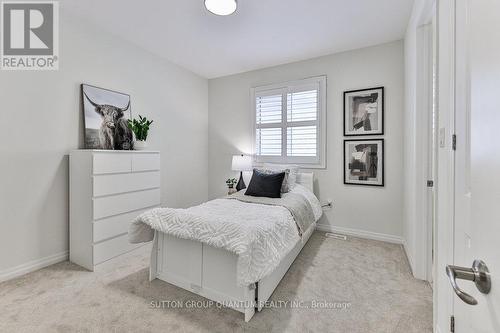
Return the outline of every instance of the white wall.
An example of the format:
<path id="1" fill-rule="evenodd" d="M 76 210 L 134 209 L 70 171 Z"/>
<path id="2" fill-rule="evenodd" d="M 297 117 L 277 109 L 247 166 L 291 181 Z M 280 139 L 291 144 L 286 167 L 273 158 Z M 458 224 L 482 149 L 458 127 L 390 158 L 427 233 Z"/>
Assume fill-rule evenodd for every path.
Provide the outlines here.
<path id="1" fill-rule="evenodd" d="M 231 155 L 239 153 L 251 153 L 253 112 L 250 106 L 250 88 L 257 86 L 327 74 L 327 169 L 315 169 L 316 179 L 315 191 L 322 202 L 333 198 L 334 209 L 326 211 L 320 223 L 327 228 L 339 227 L 359 230 L 373 234 L 378 233 L 391 236 L 385 239 L 401 240 L 403 229 L 402 223 L 403 213 L 403 103 L 404 88 L 403 44 L 400 40 L 378 46 L 340 53 L 318 58 L 240 74 L 209 80 L 209 197 L 213 198 L 224 194 L 227 190 L 224 183 L 226 178 L 238 175 L 231 171 Z M 375 86 L 385 86 L 386 99 L 385 120 L 385 188 L 347 185 L 343 185 L 343 91 L 355 89 L 368 88 Z"/>
<path id="2" fill-rule="evenodd" d="M 426 171 L 427 165 L 427 154 L 426 145 L 428 137 L 427 128 L 426 108 L 422 107 L 422 86 L 423 74 L 421 69 L 422 47 L 422 32 L 420 27 L 427 22 L 432 11 L 433 0 L 416 0 L 414 5 L 410 21 L 407 28 L 404 45 L 405 51 L 405 96 L 404 119 L 404 223 L 403 235 L 405 240 L 405 248 L 414 276 L 421 279 L 426 279 L 426 259 L 425 255 L 427 243 L 425 241 L 427 231 L 425 227 L 427 222 L 425 194 L 427 190 L 426 185 L 427 175 Z"/>
<path id="3" fill-rule="evenodd" d="M 208 85 L 207 80 L 102 32 L 88 24 L 66 14 L 61 9 L 60 40 L 60 70 L 51 72 L 14 72 L 4 71 L 0 73 L 0 201 L 0 278 L 17 267 L 47 258 L 60 258 L 68 249 L 68 154 L 71 149 L 81 148 L 83 143 L 83 118 L 80 106 L 80 83 L 87 83 L 131 94 L 133 115 L 142 114 L 154 120 L 149 140 L 151 149 L 160 150 L 162 155 L 162 203 L 174 207 L 189 206 L 207 199 L 207 126 Z"/>

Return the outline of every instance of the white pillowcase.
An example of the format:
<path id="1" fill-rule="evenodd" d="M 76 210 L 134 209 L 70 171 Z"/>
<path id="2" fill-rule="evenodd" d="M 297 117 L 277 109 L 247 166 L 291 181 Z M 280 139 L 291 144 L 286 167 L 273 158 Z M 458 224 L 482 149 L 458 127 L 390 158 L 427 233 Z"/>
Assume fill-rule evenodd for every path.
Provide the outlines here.
<path id="1" fill-rule="evenodd" d="M 295 185 L 297 180 L 297 176 L 299 172 L 299 166 L 295 165 L 282 165 L 278 164 L 264 163 L 262 169 L 267 169 L 275 171 L 279 171 L 284 172 L 284 170 L 289 170 L 288 176 L 287 179 L 288 191 L 292 190 Z"/>

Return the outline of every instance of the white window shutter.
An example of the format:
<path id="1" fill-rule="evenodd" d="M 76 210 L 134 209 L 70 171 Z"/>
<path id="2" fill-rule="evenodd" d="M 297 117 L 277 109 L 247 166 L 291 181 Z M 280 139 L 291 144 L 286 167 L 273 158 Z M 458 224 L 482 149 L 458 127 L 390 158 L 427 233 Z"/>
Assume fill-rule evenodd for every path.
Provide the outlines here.
<path id="1" fill-rule="evenodd" d="M 277 95 L 263 96 L 256 96 L 256 124 L 282 123 L 282 94 Z"/>
<path id="2" fill-rule="evenodd" d="M 256 154 L 260 156 L 282 156 L 282 128 L 256 128 Z"/>
<path id="3" fill-rule="evenodd" d="M 310 121 L 316 121 L 318 116 L 318 89 L 305 91 L 289 93 L 287 95 L 287 122 Z"/>
<path id="4" fill-rule="evenodd" d="M 287 127 L 287 156 L 294 157 L 316 157 L 318 152 L 317 145 L 317 126 L 300 126 L 296 127 Z"/>
<path id="5" fill-rule="evenodd" d="M 306 167 L 324 167 L 325 153 L 325 147 L 326 91 L 326 77 L 316 77 L 277 85 L 255 88 L 253 96 L 255 115 L 255 154 L 257 162 L 271 162 L 300 164 Z"/>

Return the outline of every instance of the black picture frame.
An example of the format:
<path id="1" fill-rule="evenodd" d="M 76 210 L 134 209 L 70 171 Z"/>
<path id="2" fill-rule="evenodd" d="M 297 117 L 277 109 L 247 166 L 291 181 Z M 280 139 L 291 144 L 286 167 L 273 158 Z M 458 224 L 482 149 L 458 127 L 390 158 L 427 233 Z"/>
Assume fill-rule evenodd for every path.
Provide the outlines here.
<path id="1" fill-rule="evenodd" d="M 348 137 L 361 136 L 367 136 L 384 135 L 385 117 L 385 89 L 383 85 L 378 87 L 369 88 L 354 90 L 344 91 L 343 96 L 343 128 L 344 136 Z M 357 132 L 349 131 L 346 125 L 350 111 L 346 102 L 347 96 L 358 93 L 365 93 L 370 91 L 380 91 L 381 93 L 380 100 L 381 98 L 381 105 L 379 117 L 380 117 L 380 122 L 379 130 L 375 131 L 369 131 Z"/>
<path id="2" fill-rule="evenodd" d="M 355 185 L 368 186 L 385 187 L 385 142 L 383 138 L 375 139 L 368 138 L 366 139 L 348 139 L 344 140 L 344 146 L 343 150 L 344 158 L 343 177 L 345 185 Z M 377 157 L 377 171 L 380 176 L 380 181 L 360 180 L 356 181 L 348 179 L 347 174 L 348 167 L 347 154 L 347 145 L 350 143 L 355 143 L 357 142 L 366 142 L 366 144 L 373 144 L 375 143 L 380 146 L 380 153 Z M 382 170 L 379 170 L 380 166 Z M 381 159 L 379 164 L 379 159 Z"/>

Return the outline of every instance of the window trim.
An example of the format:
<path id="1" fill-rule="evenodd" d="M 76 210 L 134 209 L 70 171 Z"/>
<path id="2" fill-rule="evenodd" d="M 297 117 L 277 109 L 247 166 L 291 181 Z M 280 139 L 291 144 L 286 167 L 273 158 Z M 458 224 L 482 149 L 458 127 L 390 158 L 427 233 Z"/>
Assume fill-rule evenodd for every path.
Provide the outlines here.
<path id="1" fill-rule="evenodd" d="M 252 150 L 255 163 L 267 163 L 296 164 L 303 168 L 326 168 L 326 134 L 327 108 L 326 104 L 327 100 L 327 76 L 321 76 L 313 77 L 251 88 L 252 128 Z M 299 91 L 305 86 L 318 87 L 318 112 L 316 121 L 288 122 L 287 115 L 287 94 Z M 317 140 L 318 142 L 317 147 L 318 157 L 293 157 L 286 156 L 287 150 L 287 128 L 292 127 L 312 125 L 317 125 L 318 131 Z M 282 102 L 282 119 L 281 123 L 273 123 L 257 125 L 256 121 L 257 117 L 256 110 L 256 97 L 263 96 L 274 95 L 279 91 L 283 95 Z M 259 128 L 282 128 L 281 156 L 258 156 L 256 153 L 256 130 Z"/>

